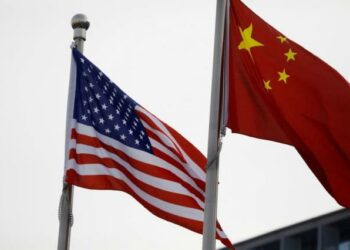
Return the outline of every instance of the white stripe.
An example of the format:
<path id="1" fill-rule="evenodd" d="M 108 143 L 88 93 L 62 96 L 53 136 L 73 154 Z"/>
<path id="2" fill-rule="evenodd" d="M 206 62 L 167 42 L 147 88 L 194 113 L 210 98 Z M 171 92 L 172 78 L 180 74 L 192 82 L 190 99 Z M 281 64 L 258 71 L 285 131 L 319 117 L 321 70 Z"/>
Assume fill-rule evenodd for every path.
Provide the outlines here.
<path id="1" fill-rule="evenodd" d="M 216 231 L 221 238 L 225 238 L 228 239 L 228 238 L 225 233 L 217 228 L 216 227 Z"/>
<path id="2" fill-rule="evenodd" d="M 150 142 L 152 146 L 152 147 L 156 148 L 166 154 L 177 162 L 181 165 L 183 165 L 183 162 L 181 162 L 177 155 L 176 155 L 162 144 L 152 138 L 149 137 Z"/>
<path id="3" fill-rule="evenodd" d="M 77 164 L 74 160 L 69 160 L 68 164 L 69 168 L 73 168 L 78 174 L 82 176 L 105 175 L 111 176 L 122 181 L 126 184 L 143 200 L 153 206 L 161 210 L 174 215 L 192 220 L 199 221 L 203 222 L 204 215 L 202 210 L 190 208 L 170 203 L 159 199 L 154 197 L 140 189 L 121 172 L 117 169 L 111 168 L 106 168 L 99 164 L 87 164 L 81 165 Z"/>
<path id="4" fill-rule="evenodd" d="M 173 148 L 175 151 L 179 151 L 178 150 L 173 142 L 165 134 L 160 131 L 153 129 L 147 122 L 142 119 L 141 120 L 141 121 L 146 129 L 150 130 L 151 131 L 158 136 L 163 143 L 169 147 Z"/>
<path id="5" fill-rule="evenodd" d="M 187 170 L 191 175 L 192 177 L 197 178 L 203 181 L 205 181 L 206 177 L 206 175 L 203 169 L 196 164 L 182 149 L 178 144 L 171 134 L 167 129 L 159 120 L 146 110 L 139 106 L 137 106 L 134 108 L 140 112 L 141 112 L 154 122 L 162 131 L 165 134 L 173 141 L 181 152 L 185 159 L 187 163 L 188 164 L 183 164 L 185 165 Z"/>
<path id="6" fill-rule="evenodd" d="M 79 133 L 98 138 L 106 144 L 112 146 L 108 143 L 112 141 L 112 144 L 118 143 L 119 142 L 113 140 L 98 133 L 93 128 L 79 123 L 74 119 L 72 119 L 71 122 L 71 128 L 76 128 Z M 82 165 L 75 164 L 77 163 L 73 160 L 69 160 L 66 165 L 66 170 L 73 168 L 81 175 L 96 175 L 93 172 L 84 174 L 84 170 L 88 165 L 85 164 L 81 166 Z M 111 175 L 111 169 L 103 167 L 100 164 L 96 165 L 91 164 L 91 166 L 95 166 L 100 168 L 104 168 L 104 173 L 108 172 L 107 173 L 107 175 Z M 227 238 L 227 237 L 224 232 L 220 230 L 217 227 L 216 231 L 222 239 L 223 238 Z M 70 148 L 75 148 L 76 144 L 77 145 L 75 140 L 70 140 L 69 143 Z M 123 146 L 128 149 L 130 149 L 128 147 L 123 144 L 120 145 Z M 182 206 L 180 206 L 169 203 L 169 204 L 180 207 Z M 203 193 L 199 188 L 199 190 L 194 186 L 197 190 Z M 174 214 L 172 211 L 168 211 L 169 213 Z M 178 168 L 175 168 L 175 172 L 177 172 Z M 145 193 L 143 191 L 136 187 L 138 189 L 143 193 Z M 125 150 L 124 153 L 125 153 L 130 156 Z M 172 172 L 176 175 L 178 176 L 178 174 L 175 174 L 173 171 L 169 170 Z M 116 172 L 115 168 L 112 172 Z M 193 210 L 194 210 L 198 211 L 195 209 L 187 208 Z M 157 199 L 153 197 L 154 199 L 158 200 L 160 199 Z M 157 206 L 159 209 L 163 209 Z M 181 216 L 187 218 L 189 217 L 183 216 Z M 203 204 L 200 200 L 198 201 Z M 122 172 L 118 171 L 116 171 L 120 173 Z M 182 178 L 185 182 L 186 180 Z M 83 168 L 83 172 L 81 171 Z M 151 197 L 153 196 L 147 195 Z M 162 201 L 166 203 L 168 202 Z M 166 211 L 168 210 L 164 210 L 162 211 Z M 155 165 L 157 164 L 152 164 Z M 158 166 L 161 167 L 163 166 Z"/>
<path id="7" fill-rule="evenodd" d="M 104 148 L 98 148 L 77 143 L 75 149 L 78 154 L 89 154 L 98 156 L 100 158 L 108 158 L 112 159 L 118 163 L 123 167 L 136 178 L 140 181 L 157 188 L 163 190 L 174 193 L 176 193 L 188 196 L 194 199 L 201 208 L 204 209 L 204 203 L 197 197 L 177 182 L 164 179 L 149 175 L 136 169 L 131 165 L 118 156 L 105 150 Z"/>
<path id="8" fill-rule="evenodd" d="M 126 154 L 126 155 L 139 161 L 145 162 L 146 164 L 150 164 L 165 169 L 169 171 L 190 185 L 204 196 L 204 191 L 198 187 L 192 178 L 185 173 L 166 161 L 156 156 L 143 151 L 125 145 L 109 137 L 103 135 L 97 132 L 93 127 L 82 124 L 77 122 L 75 123 L 76 129 L 79 134 L 82 134 L 97 138 L 106 144 L 121 151 Z"/>

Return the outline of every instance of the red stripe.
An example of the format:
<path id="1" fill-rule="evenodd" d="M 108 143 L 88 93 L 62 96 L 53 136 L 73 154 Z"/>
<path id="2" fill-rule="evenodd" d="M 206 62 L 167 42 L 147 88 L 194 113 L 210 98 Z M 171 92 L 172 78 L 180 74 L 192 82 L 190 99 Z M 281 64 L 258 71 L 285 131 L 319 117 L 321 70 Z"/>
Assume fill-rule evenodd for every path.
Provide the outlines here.
<path id="1" fill-rule="evenodd" d="M 178 161 L 164 152 L 159 149 L 155 148 L 157 147 L 152 147 L 152 151 L 155 152 L 157 152 L 157 156 L 163 159 L 167 159 L 165 160 L 170 163 L 179 169 L 184 172 L 188 172 L 187 171 L 184 167 L 185 161 L 184 161 L 178 157 L 180 156 L 172 149 L 166 146 L 157 138 L 155 138 L 155 136 L 153 132 L 146 129 L 148 136 L 152 138 L 167 148 L 177 157 Z M 181 160 L 184 163 L 182 164 L 181 165 Z"/>
<path id="2" fill-rule="evenodd" d="M 167 180 L 177 182 L 202 201 L 204 202 L 204 195 L 198 191 L 189 184 L 168 170 L 158 167 L 154 165 L 143 162 L 130 157 L 123 152 L 112 147 L 104 143 L 97 138 L 84 135 L 77 133 L 75 129 L 72 129 L 72 139 L 76 139 L 77 143 L 79 143 L 90 146 L 98 148 L 102 148 L 109 152 L 114 154 L 118 156 L 122 159 L 126 161 L 136 169 L 150 175 Z M 190 179 L 194 179 L 192 178 L 189 176 Z"/>
<path id="3" fill-rule="evenodd" d="M 167 129 L 181 147 L 186 154 L 191 157 L 192 161 L 197 164 L 199 168 L 206 172 L 206 168 L 205 170 L 207 160 L 205 156 L 195 147 L 175 130 L 163 122 L 158 119 Z M 178 156 L 181 161 L 186 162 L 186 161 L 181 154 L 177 153 L 174 149 L 169 147 L 162 143 L 160 138 L 150 130 L 146 129 L 149 136 L 156 140 L 170 150 L 176 155 Z M 161 130 L 150 118 L 138 110 L 138 115 L 147 123 L 152 127 L 158 130 Z M 197 178 L 192 177 L 196 183 L 198 187 L 205 191 L 205 182 Z M 190 175 L 187 170 L 183 170 Z"/>
<path id="4" fill-rule="evenodd" d="M 189 229 L 196 232 L 201 233 L 203 224 L 202 222 L 197 221 L 189 219 L 174 215 L 159 209 L 160 208 L 155 207 L 144 200 L 139 196 L 124 182 L 111 176 L 101 176 L 97 175 L 91 176 L 82 176 L 78 174 L 75 170 L 71 169 L 66 172 L 66 181 L 73 185 L 80 186 L 85 188 L 94 189 L 119 190 L 126 192 L 132 196 L 144 206 L 154 214 L 160 217 L 180 225 L 184 226 Z"/>
<path id="5" fill-rule="evenodd" d="M 186 153 L 189 157 L 190 156 L 193 161 L 204 170 L 206 165 L 207 160 L 205 156 L 191 143 L 174 129 L 164 122 L 159 120 L 160 119 L 156 118 L 159 122 L 163 124 L 170 133 L 181 147 Z M 163 131 L 156 124 L 143 113 L 141 111 L 137 111 L 137 114 L 143 119 L 152 127 L 158 130 Z"/>
<path id="6" fill-rule="evenodd" d="M 180 149 L 178 147 L 174 141 L 165 134 L 161 128 L 157 125 L 146 115 L 142 112 L 138 111 L 136 111 L 139 117 L 151 127 L 154 129 L 159 131 L 160 132 L 170 140 L 175 148 L 176 148 L 176 155 L 183 161 L 181 162 L 186 162 L 186 161 L 183 156 Z M 164 146 L 168 147 L 165 143 L 161 143 L 165 145 Z M 162 123 L 159 119 L 156 118 L 158 121 Z M 161 140 L 161 138 L 159 138 L 156 134 L 156 136 Z"/>
<path id="7" fill-rule="evenodd" d="M 206 166 L 207 160 L 205 156 L 187 140 L 182 136 L 175 130 L 166 124 L 166 123 L 162 122 L 163 124 L 168 130 L 178 143 L 180 145 L 182 145 L 182 149 L 184 150 L 187 155 L 191 156 L 192 161 L 196 163 L 204 172 L 205 174 L 206 170 L 205 168 Z M 203 190 L 205 190 L 205 181 L 195 178 L 193 178 L 197 185 L 199 187 Z"/>
<path id="8" fill-rule="evenodd" d="M 186 143 L 186 147 L 182 147 L 182 149 L 187 153 L 185 154 L 190 155 L 193 162 L 197 164 L 201 169 L 205 170 L 206 162 L 206 158 L 189 142 L 175 131 L 168 126 L 168 129 L 174 138 L 178 137 L 180 141 L 182 141 L 182 143 Z M 171 151 L 171 152 L 177 156 L 179 161 L 186 163 L 186 161 L 183 157 L 181 153 L 180 155 L 177 151 L 170 147 L 164 144 L 159 137 L 154 133 L 148 129 L 146 129 L 147 135 L 155 140 Z M 175 160 L 163 153 L 162 156 L 167 156 L 167 159 L 171 159 L 173 163 L 172 164 L 177 167 L 182 171 L 188 173 L 191 177 L 202 190 L 205 190 L 205 182 L 199 179 L 194 177 L 180 164 Z M 144 116 L 148 119 L 147 123 L 152 122 L 154 126 L 156 126 L 147 116 L 143 115 Z M 194 159 L 189 153 L 190 153 L 193 152 Z M 179 141 L 177 142 L 181 145 L 183 145 Z M 188 148 L 189 147 L 188 151 L 184 148 Z M 167 125 L 163 123 L 166 127 Z M 159 150 L 156 152 L 160 152 Z M 154 147 L 153 150 L 155 151 Z"/>
<path id="9" fill-rule="evenodd" d="M 120 190 L 126 192 L 136 199 L 140 203 L 147 209 L 156 216 L 184 227 L 190 230 L 198 233 L 202 233 L 203 222 L 197 221 L 174 215 L 159 209 L 150 204 L 145 201 L 140 197 L 127 185 L 122 181 L 114 178 L 110 176 L 80 176 L 77 172 L 71 169 L 66 172 L 66 181 L 70 184 L 86 188 L 93 189 L 99 189 Z M 232 247 L 231 242 L 227 239 L 220 239 L 217 233 L 216 237 L 221 240 L 222 243 L 228 247 Z"/>
<path id="10" fill-rule="evenodd" d="M 162 151 L 157 149 L 158 148 L 152 148 L 153 152 L 154 155 L 158 157 L 163 159 L 187 174 L 190 175 L 190 173 L 188 173 L 187 169 L 185 169 L 183 165 L 180 164 L 175 160 L 171 157 L 166 154 Z M 191 178 L 201 190 L 205 191 L 205 182 L 199 179 L 195 178 L 191 176 Z M 200 195 L 204 200 L 204 196 L 194 189 Z"/>
<path id="11" fill-rule="evenodd" d="M 203 210 L 196 202 L 192 197 L 182 194 L 166 191 L 155 187 L 145 183 L 136 178 L 133 174 L 120 164 L 112 159 L 108 158 L 101 158 L 97 156 L 89 154 L 77 154 L 75 149 L 70 149 L 70 159 L 75 159 L 77 163 L 81 165 L 86 164 L 99 164 L 108 168 L 113 168 L 117 169 L 123 173 L 126 177 L 138 187 L 145 192 L 159 199 L 175 204 L 183 206 Z"/>
<path id="12" fill-rule="evenodd" d="M 205 156 L 185 138 L 175 130 L 168 125 L 166 123 L 162 122 L 174 138 L 178 143 L 178 144 L 182 146 L 182 148 L 188 156 L 191 156 L 191 158 L 201 169 L 205 171 L 207 169 L 205 169 L 207 162 L 207 160 Z"/>
<path id="13" fill-rule="evenodd" d="M 152 131 L 148 129 L 146 129 L 147 136 L 153 139 L 162 145 L 174 154 L 180 162 L 185 163 L 186 163 L 186 161 L 180 153 L 173 148 L 163 143 L 163 142 L 159 136 Z"/>

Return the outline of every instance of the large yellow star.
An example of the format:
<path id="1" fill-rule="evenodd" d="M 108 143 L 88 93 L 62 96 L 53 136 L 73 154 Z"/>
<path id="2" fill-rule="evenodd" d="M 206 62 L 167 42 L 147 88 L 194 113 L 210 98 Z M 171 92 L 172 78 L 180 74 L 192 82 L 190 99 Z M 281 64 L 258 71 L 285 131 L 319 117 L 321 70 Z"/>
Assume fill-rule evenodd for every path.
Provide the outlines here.
<path id="1" fill-rule="evenodd" d="M 287 79 L 291 76 L 287 74 L 285 70 L 285 68 L 282 72 L 278 72 L 279 76 L 279 80 L 277 81 L 282 81 L 286 84 L 287 83 Z"/>
<path id="2" fill-rule="evenodd" d="M 295 52 L 291 50 L 293 49 L 289 49 L 289 50 L 288 52 L 284 54 L 287 58 L 287 62 L 289 62 L 291 60 L 295 61 L 295 56 L 298 54 Z"/>
<path id="3" fill-rule="evenodd" d="M 270 84 L 271 81 L 269 80 L 267 81 L 263 80 L 265 89 L 269 91 L 269 90 L 273 89 L 272 88 Z"/>
<path id="4" fill-rule="evenodd" d="M 246 49 L 249 53 L 251 57 L 251 48 L 260 46 L 264 46 L 263 44 L 259 42 L 252 38 L 253 26 L 251 22 L 250 26 L 242 31 L 242 29 L 243 28 L 239 27 L 240 33 L 242 37 L 243 40 L 240 43 L 238 47 L 239 50 Z"/>

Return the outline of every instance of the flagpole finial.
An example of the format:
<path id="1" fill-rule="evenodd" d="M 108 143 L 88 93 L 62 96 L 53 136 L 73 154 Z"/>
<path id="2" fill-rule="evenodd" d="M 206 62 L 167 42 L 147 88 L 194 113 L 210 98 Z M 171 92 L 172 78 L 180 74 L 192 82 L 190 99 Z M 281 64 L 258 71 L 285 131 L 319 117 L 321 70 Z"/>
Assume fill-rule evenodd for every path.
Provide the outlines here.
<path id="1" fill-rule="evenodd" d="M 77 14 L 73 16 L 71 22 L 72 27 L 74 30 L 74 35 L 73 39 L 76 40 L 81 40 L 85 41 L 86 39 L 86 30 L 89 28 L 90 24 L 86 15 L 82 14 Z"/>

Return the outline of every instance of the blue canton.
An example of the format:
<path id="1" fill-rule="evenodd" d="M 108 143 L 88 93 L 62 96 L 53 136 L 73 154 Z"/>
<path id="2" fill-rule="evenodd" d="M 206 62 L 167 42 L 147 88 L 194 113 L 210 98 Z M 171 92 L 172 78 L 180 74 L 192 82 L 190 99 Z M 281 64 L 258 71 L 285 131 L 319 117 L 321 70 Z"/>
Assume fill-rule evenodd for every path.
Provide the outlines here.
<path id="1" fill-rule="evenodd" d="M 104 135 L 114 139 L 130 147 L 152 153 L 150 141 L 146 133 L 145 129 L 135 111 L 137 103 L 127 95 L 102 72 L 76 49 L 73 49 L 73 54 L 77 67 L 76 93 L 75 94 L 74 112 L 73 116 L 78 122 L 95 128 L 95 130 Z"/>

